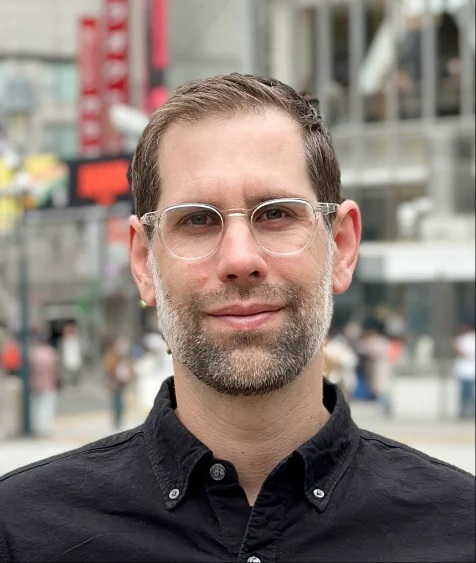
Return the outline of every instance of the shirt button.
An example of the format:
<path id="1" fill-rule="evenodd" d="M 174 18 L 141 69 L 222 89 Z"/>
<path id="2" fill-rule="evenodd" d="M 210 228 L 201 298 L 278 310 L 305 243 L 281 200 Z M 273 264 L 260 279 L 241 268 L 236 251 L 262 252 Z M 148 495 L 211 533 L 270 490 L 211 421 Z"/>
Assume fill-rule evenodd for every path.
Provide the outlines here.
<path id="1" fill-rule="evenodd" d="M 261 561 L 258 557 L 254 556 L 250 556 L 247 560 L 247 563 L 261 563 Z"/>
<path id="2" fill-rule="evenodd" d="M 178 489 L 174 488 L 176 489 L 172 489 L 169 494 L 169 498 L 173 500 L 177 498 L 178 497 L 180 493 L 179 489 Z"/>
<path id="3" fill-rule="evenodd" d="M 225 476 L 226 472 L 225 468 L 222 464 L 218 463 L 211 465 L 210 472 L 210 474 L 213 479 L 217 481 L 221 481 Z"/>
<path id="4" fill-rule="evenodd" d="M 313 490 L 313 495 L 317 498 L 322 498 L 325 496 L 325 492 L 318 488 L 317 488 Z"/>

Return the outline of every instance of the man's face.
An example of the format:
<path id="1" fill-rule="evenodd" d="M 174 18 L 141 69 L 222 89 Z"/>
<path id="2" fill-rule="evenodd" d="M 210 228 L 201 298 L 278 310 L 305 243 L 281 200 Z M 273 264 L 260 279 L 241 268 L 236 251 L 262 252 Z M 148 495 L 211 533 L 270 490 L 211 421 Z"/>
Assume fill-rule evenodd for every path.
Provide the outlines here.
<path id="1" fill-rule="evenodd" d="M 225 234 L 220 247 L 211 257 L 194 262 L 181 261 L 169 255 L 157 236 L 153 237 L 148 263 L 152 276 L 160 329 L 177 361 L 187 368 L 196 378 L 218 391 L 230 395 L 259 395 L 278 389 L 294 380 L 319 351 L 327 333 L 332 315 L 332 258 L 333 242 L 319 216 L 316 234 L 310 246 L 296 255 L 284 257 L 267 254 L 257 246 L 243 217 L 231 217 L 225 220 Z M 201 121 L 193 125 L 173 125 L 161 140 L 159 163 L 161 178 L 161 197 L 157 209 L 180 203 L 206 203 L 221 209 L 250 208 L 262 201 L 274 198 L 294 197 L 317 201 L 308 178 L 303 144 L 297 125 L 283 114 L 271 111 L 263 114 Z"/>

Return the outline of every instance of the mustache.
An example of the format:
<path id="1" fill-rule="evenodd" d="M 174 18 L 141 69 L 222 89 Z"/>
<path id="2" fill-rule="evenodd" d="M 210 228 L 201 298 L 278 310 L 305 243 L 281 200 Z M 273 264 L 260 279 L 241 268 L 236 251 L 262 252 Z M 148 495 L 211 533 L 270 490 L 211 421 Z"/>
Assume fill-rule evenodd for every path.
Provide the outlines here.
<path id="1" fill-rule="evenodd" d="M 297 308 L 303 297 L 303 290 L 293 287 L 284 287 L 267 284 L 259 287 L 249 288 L 245 288 L 238 286 L 230 286 L 211 291 L 205 294 L 192 296 L 190 300 L 192 310 L 197 311 L 203 310 L 211 307 L 219 303 L 224 303 L 238 300 L 245 301 L 274 302 L 284 303 L 293 308 Z"/>

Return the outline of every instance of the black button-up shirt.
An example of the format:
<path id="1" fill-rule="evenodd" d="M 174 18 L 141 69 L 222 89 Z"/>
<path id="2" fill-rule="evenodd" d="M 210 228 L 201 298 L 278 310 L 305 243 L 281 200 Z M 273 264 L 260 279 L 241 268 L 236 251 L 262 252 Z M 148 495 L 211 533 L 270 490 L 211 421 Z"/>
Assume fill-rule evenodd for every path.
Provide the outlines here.
<path id="1" fill-rule="evenodd" d="M 322 430 L 278 465 L 266 479 L 252 509 L 248 504 L 232 463 L 218 458 L 182 426 L 176 415 L 173 378 L 165 382 L 144 425 L 14 471 L 0 478 L 0 561 L 110 561 L 118 562 L 175 561 L 306 562 L 355 561 L 475 561 L 475 481 L 472 475 L 394 441 L 357 428 L 341 394 L 332 384 L 324 384 L 324 403 L 332 415 Z"/>

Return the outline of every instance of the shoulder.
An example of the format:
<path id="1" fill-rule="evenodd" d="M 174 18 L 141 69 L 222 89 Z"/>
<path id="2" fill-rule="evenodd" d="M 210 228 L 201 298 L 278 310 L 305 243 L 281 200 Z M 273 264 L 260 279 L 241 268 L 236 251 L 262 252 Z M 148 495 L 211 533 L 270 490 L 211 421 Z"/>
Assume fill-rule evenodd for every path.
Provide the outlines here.
<path id="1" fill-rule="evenodd" d="M 115 469 L 114 464 L 124 463 L 124 458 L 132 457 L 137 454 L 137 449 L 142 447 L 143 439 L 142 425 L 137 428 L 106 437 L 78 448 L 37 461 L 9 472 L 0 477 L 0 505 L 9 502 L 27 502 L 35 498 L 41 502 L 43 493 L 47 494 L 49 500 L 65 495 L 65 486 L 70 491 L 77 487 L 83 490 L 91 489 L 109 480 L 111 472 Z M 94 475 L 94 481 L 87 480 Z"/>
<path id="2" fill-rule="evenodd" d="M 428 539 L 430 534 L 432 541 L 438 539 L 449 545 L 467 546 L 474 553 L 475 505 L 475 476 L 451 464 L 435 458 L 397 441 L 366 431 L 361 431 L 359 447 L 357 447 L 355 473 L 361 486 L 365 491 L 366 505 L 370 511 L 376 506 L 380 506 L 379 518 L 384 518 L 387 513 L 392 515 L 391 520 L 397 530 L 407 530 L 408 522 L 412 523 L 412 534 Z"/>
<path id="3" fill-rule="evenodd" d="M 357 455 L 362 456 L 369 469 L 383 474 L 382 478 L 387 486 L 413 490 L 416 495 L 434 495 L 435 499 L 459 499 L 463 502 L 468 502 L 469 497 L 474 499 L 475 483 L 475 476 L 454 465 L 430 456 L 419 450 L 397 441 L 366 430 L 360 429 L 360 447 Z"/>
<path id="4" fill-rule="evenodd" d="M 146 500 L 153 496 L 157 487 L 148 454 L 142 426 L 120 433 L 17 469 L 0 477 L 0 561 L 64 560 L 58 557 L 57 553 L 66 553 L 72 546 L 81 544 L 88 537 L 93 537 L 100 525 L 107 528 L 104 514 L 118 514 L 131 507 L 139 511 Z"/>

